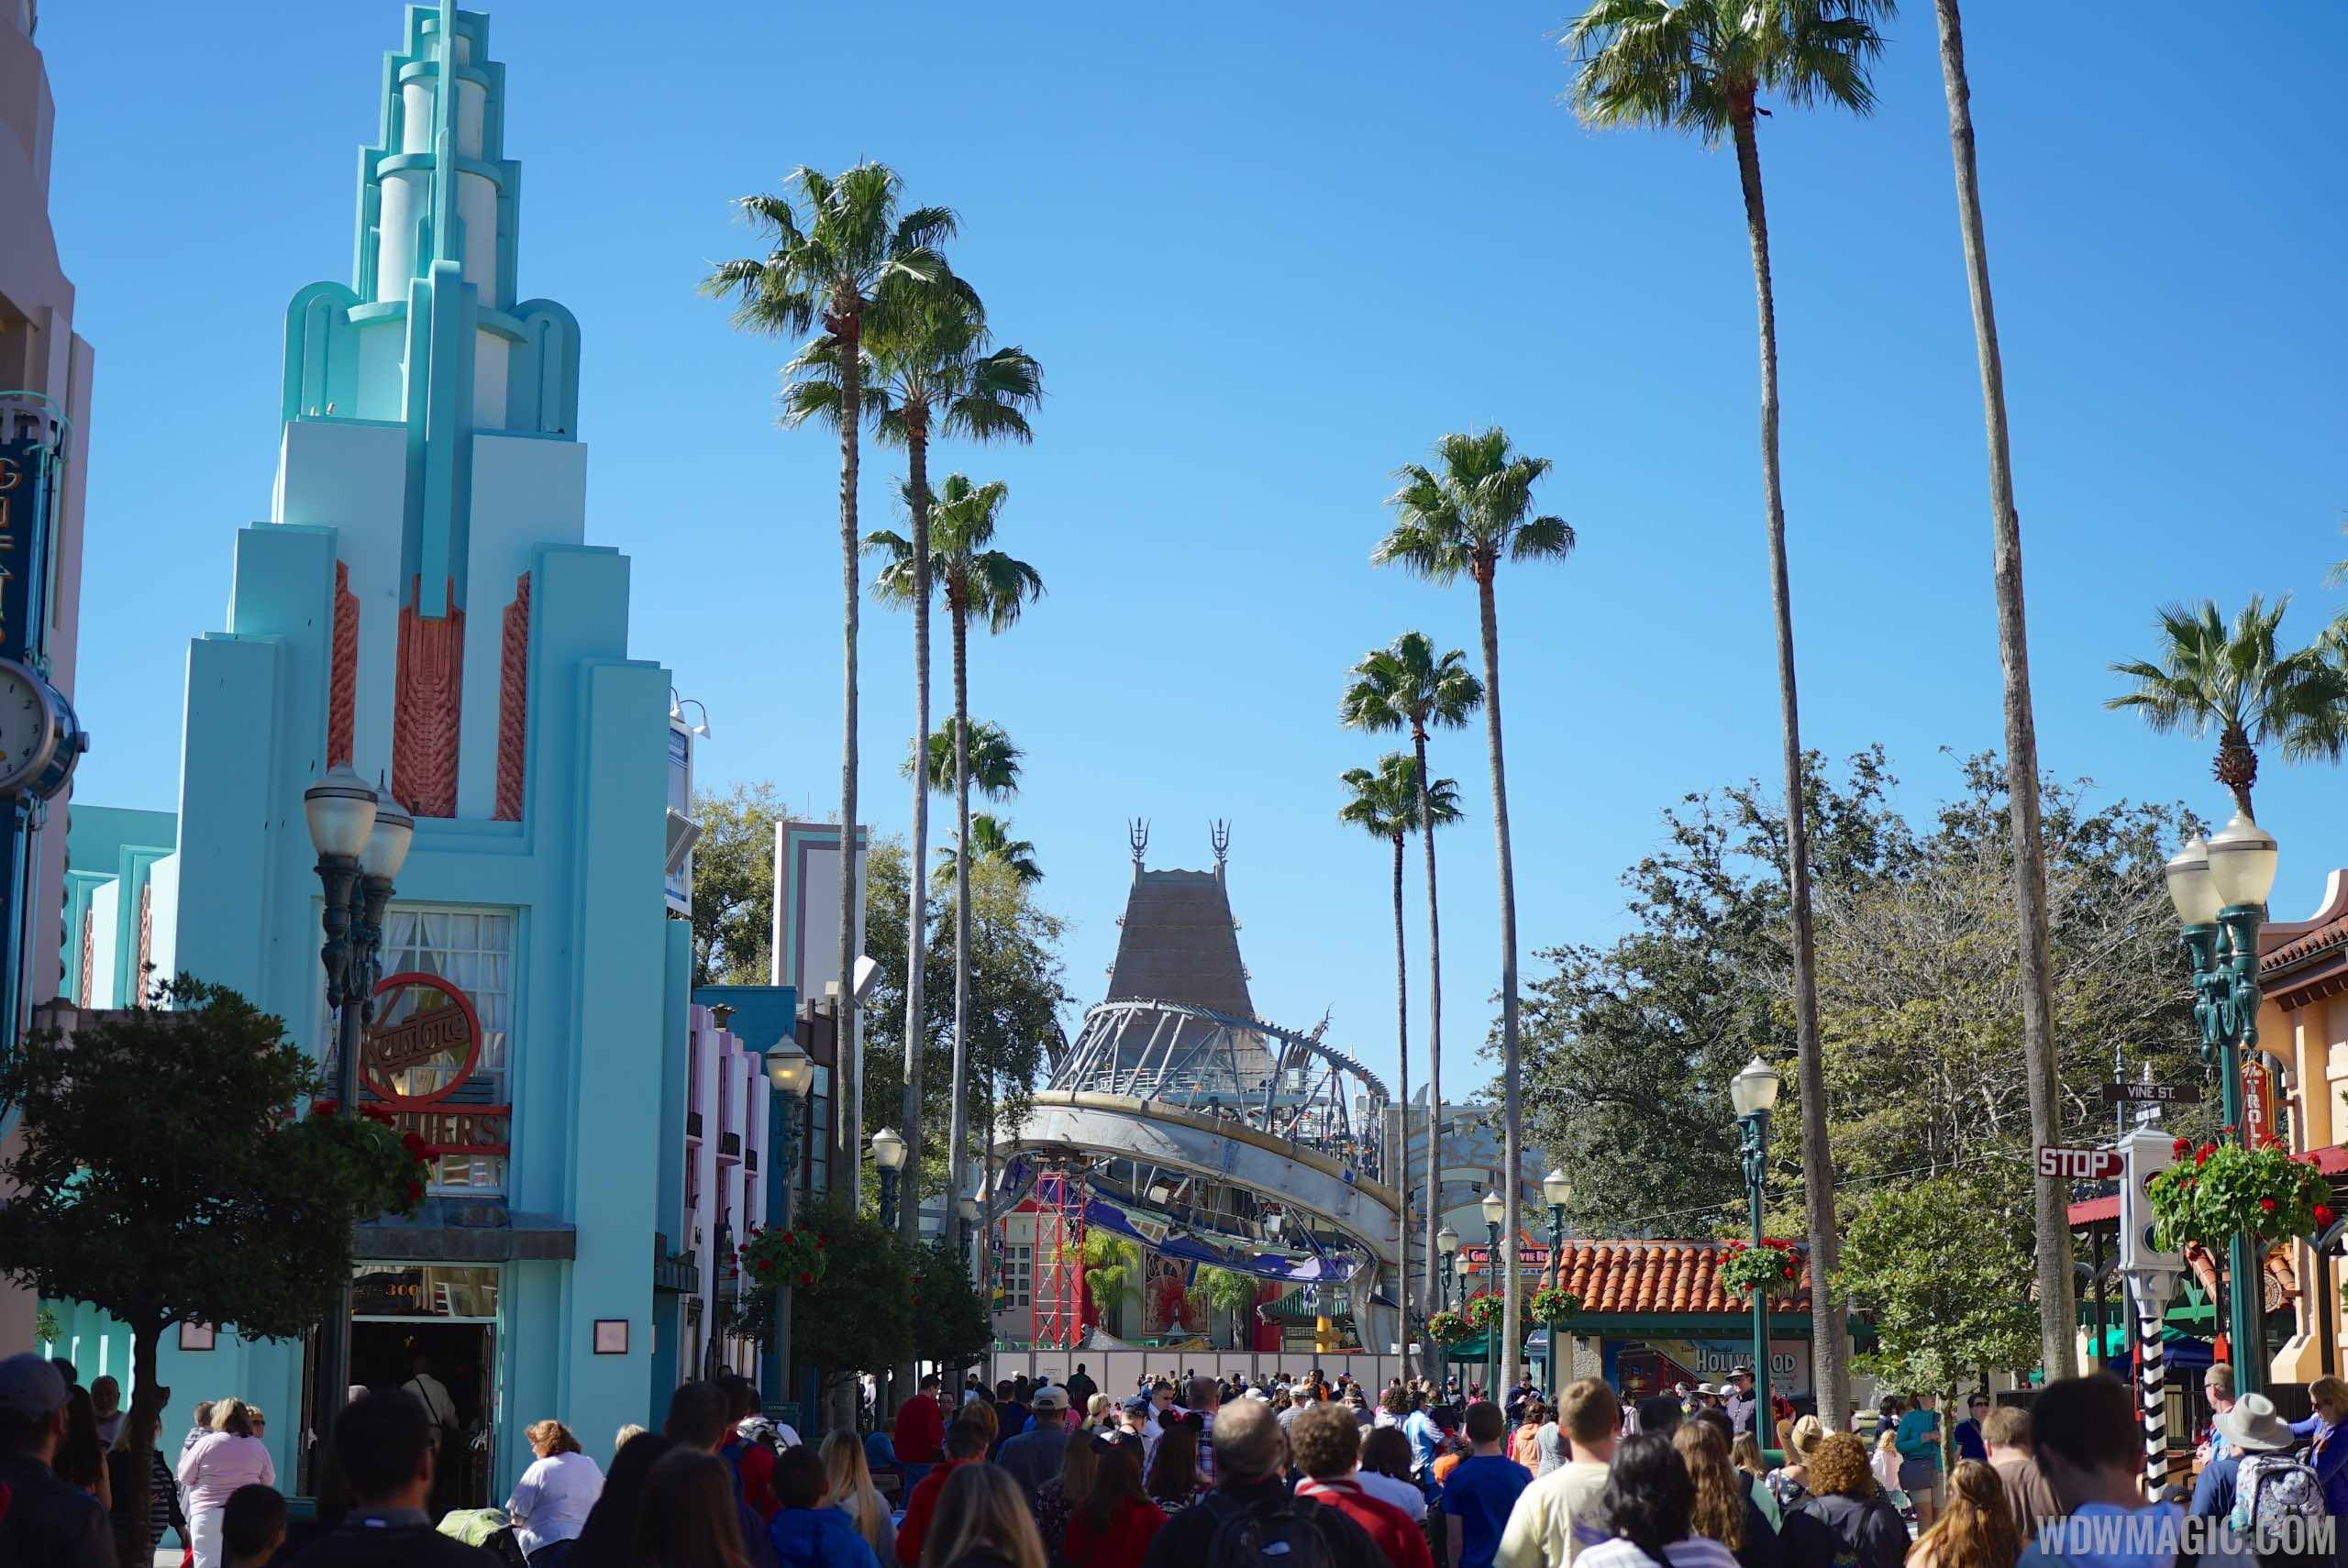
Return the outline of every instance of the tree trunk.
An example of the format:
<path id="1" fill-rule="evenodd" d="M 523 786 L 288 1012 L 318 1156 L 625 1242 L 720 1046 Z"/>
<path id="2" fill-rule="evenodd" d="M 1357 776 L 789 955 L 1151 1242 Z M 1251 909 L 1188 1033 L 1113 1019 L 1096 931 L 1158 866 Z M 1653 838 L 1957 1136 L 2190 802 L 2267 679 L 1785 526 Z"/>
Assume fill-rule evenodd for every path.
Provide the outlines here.
<path id="1" fill-rule="evenodd" d="M 1424 723 L 1413 721 L 1412 730 L 1417 773 L 1417 793 L 1424 851 L 1429 937 L 1428 1136 L 1425 1154 L 1426 1204 L 1423 1285 L 1426 1310 L 1430 1317 L 1440 1306 L 1442 1284 L 1437 1274 L 1443 1264 L 1436 1248 L 1436 1236 L 1442 1223 L 1440 1197 L 1442 1105 L 1440 1084 L 1441 998 L 1440 936 L 1436 854 L 1433 833 Z M 1439 1366 L 1440 1349 L 1430 1338 L 1427 1343 L 1430 1366 Z M 1407 1192 L 1407 1177 L 1397 1186 Z"/>
<path id="2" fill-rule="evenodd" d="M 1511 841 L 1505 784 L 1495 584 L 1497 560 L 1486 565 L 1477 577 L 1485 683 L 1485 700 L 1500 900 L 1501 1023 L 1503 1103 L 1502 1173 L 1504 1209 L 1501 1259 L 1493 1260 L 1488 1275 L 1503 1294 L 1499 1380 L 1502 1389 L 1515 1385 L 1523 1335 L 1517 1243 L 1521 1222 L 1521 1117 L 1515 906 Z M 1500 1389 L 1487 1391 L 1497 1400 Z"/>
<path id="3" fill-rule="evenodd" d="M 157 1545 L 151 1531 L 151 1462 L 148 1457 L 155 1446 L 149 1437 L 150 1411 L 159 1418 L 170 1393 L 160 1386 L 159 1345 L 163 1325 L 160 1318 L 141 1316 L 132 1325 L 132 1395 L 127 1414 L 131 1478 L 127 1498 L 116 1497 L 118 1512 L 129 1521 L 115 1529 L 118 1558 L 125 1563 L 150 1562 Z M 295 1417 L 297 1463 L 300 1442 L 298 1410 Z"/>
<path id="4" fill-rule="evenodd" d="M 1993 532 L 1994 586 L 1999 622 L 2010 831 L 2014 850 L 2014 894 L 2020 946 L 2027 1086 L 2033 1142 L 2043 1146 L 2061 1143 L 2045 880 L 2018 511 L 2015 504 L 2001 361 L 1987 257 L 1958 0 L 1935 0 L 1960 222 L 1983 392 Z M 2041 1176 L 2032 1185 L 2042 1359 L 2051 1379 L 2077 1375 L 2071 1232 L 2066 1212 L 2067 1184 Z"/>
<path id="5" fill-rule="evenodd" d="M 834 1180 L 853 1194 L 860 1184 L 862 1132 L 860 1060 L 856 1046 L 854 965 L 858 951 L 857 922 L 861 900 L 856 874 L 858 749 L 858 645 L 860 602 L 858 498 L 861 392 L 860 300 L 839 326 L 841 392 L 840 431 L 841 468 L 839 493 L 844 592 L 843 649 L 844 664 L 837 958 L 840 990 L 833 1077 L 836 1113 Z"/>
<path id="6" fill-rule="evenodd" d="M 1801 1119 L 1800 1139 L 1811 1269 L 1814 1384 L 1821 1419 L 1832 1431 L 1847 1429 L 1850 1417 L 1846 1312 L 1833 1285 L 1838 1245 L 1833 1175 L 1827 1132 L 1824 1083 L 1819 1040 L 1807 826 L 1789 586 L 1779 469 L 1778 358 L 1767 220 L 1752 104 L 1747 100 L 1733 116 L 1734 141 L 1755 280 L 1761 386 L 1760 432 L 1767 539 L 1782 716 L 1787 801 L 1787 843 Z"/>
<path id="7" fill-rule="evenodd" d="M 901 1207 L 901 1233 L 908 1244 L 918 1242 L 923 1137 L 923 1070 L 926 1032 L 925 996 L 927 836 L 930 780 L 927 768 L 930 720 L 929 647 L 931 593 L 929 546 L 931 500 L 926 481 L 926 412 L 916 403 L 905 408 L 914 580 L 913 611 L 915 684 L 915 756 L 909 866 L 903 1085 L 901 1130 L 909 1152 L 905 1186 L 907 1198 Z M 944 1197 L 947 1224 L 954 1225 L 959 1192 L 950 1187 Z"/>
<path id="8" fill-rule="evenodd" d="M 967 1023 L 969 988 L 969 724 L 967 693 L 967 635 L 969 606 L 960 597 L 949 594 L 955 718 L 955 786 L 958 831 L 955 869 L 955 988 L 948 1162 L 949 1186 L 958 1198 L 963 1187 L 966 1165 L 967 1120 L 964 1112 L 969 1067 Z"/>
<path id="9" fill-rule="evenodd" d="M 1398 1166 L 1406 1167 L 1409 1110 L 1408 1060 L 1407 952 L 1404 903 L 1405 836 L 1398 832 L 1393 838 L 1393 898 L 1397 968 L 1399 1103 Z M 1407 1370 L 1412 1331 L 1406 1201 L 1396 1294 L 1399 1325 L 1397 1339 L 1398 1351 Z M 1406 1169 L 1388 1174 L 1398 1190 L 1407 1196 L 1409 1188 Z"/>

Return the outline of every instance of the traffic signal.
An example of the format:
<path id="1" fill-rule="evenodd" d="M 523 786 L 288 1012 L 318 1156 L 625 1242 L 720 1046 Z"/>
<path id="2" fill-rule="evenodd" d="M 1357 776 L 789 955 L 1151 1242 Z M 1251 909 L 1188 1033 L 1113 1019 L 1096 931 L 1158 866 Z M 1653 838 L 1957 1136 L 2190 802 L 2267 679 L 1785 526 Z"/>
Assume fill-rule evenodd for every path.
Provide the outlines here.
<path id="1" fill-rule="evenodd" d="M 2174 1134 L 2156 1129 L 2138 1128 L 2121 1141 L 2125 1164 L 2121 1187 L 2119 1225 L 2119 1269 L 2128 1273 L 2174 1273 L 2183 1270 L 2180 1253 L 2157 1245 L 2154 1211 L 2145 1189 L 2150 1180 L 2175 1164 Z"/>

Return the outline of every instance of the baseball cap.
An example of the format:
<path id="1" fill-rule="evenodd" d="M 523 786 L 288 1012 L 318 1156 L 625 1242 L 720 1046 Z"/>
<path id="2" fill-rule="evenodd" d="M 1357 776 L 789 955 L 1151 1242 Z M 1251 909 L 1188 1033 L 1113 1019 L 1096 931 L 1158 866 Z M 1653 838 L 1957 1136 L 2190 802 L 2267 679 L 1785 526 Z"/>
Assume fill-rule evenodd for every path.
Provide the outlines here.
<path id="1" fill-rule="evenodd" d="M 0 1360 L 0 1408 L 34 1420 L 49 1416 L 66 1404 L 70 1392 L 61 1374 L 48 1360 L 34 1353 L 23 1353 Z"/>
<path id="2" fill-rule="evenodd" d="M 1031 1398 L 1031 1408 L 1036 1410 L 1064 1410 L 1067 1407 L 1067 1397 L 1063 1388 L 1051 1385 L 1046 1385 L 1034 1390 Z"/>
<path id="3" fill-rule="evenodd" d="M 1121 1408 L 1127 1412 L 1146 1414 L 1152 1409 L 1152 1400 L 1147 1394 L 1136 1394 L 1124 1399 Z"/>

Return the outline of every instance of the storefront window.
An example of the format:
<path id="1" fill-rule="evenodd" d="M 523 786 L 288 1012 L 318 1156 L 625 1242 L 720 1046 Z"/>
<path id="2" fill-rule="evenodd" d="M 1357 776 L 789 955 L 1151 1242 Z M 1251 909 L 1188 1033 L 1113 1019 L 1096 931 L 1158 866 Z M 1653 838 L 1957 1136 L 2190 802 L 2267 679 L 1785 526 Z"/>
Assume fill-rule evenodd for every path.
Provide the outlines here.
<path id="1" fill-rule="evenodd" d="M 498 1312 L 501 1271 L 495 1266 L 364 1263 L 354 1266 L 352 1309 L 355 1320 L 444 1319 L 495 1320 Z"/>

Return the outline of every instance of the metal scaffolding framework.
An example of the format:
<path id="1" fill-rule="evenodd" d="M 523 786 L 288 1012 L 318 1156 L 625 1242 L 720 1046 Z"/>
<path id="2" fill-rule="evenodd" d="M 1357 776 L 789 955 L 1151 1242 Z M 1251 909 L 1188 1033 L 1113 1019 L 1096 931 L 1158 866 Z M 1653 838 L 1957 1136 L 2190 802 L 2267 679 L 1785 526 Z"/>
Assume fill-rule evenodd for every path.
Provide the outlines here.
<path id="1" fill-rule="evenodd" d="M 1031 1256 L 1031 1343 L 1038 1347 L 1075 1348 L 1084 1333 L 1081 1310 L 1086 1179 L 1081 1166 L 1071 1169 L 1048 1169 L 1037 1176 L 1036 1191 L 1036 1224 Z"/>

